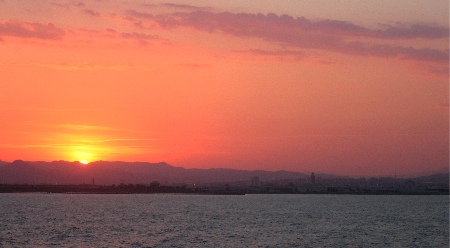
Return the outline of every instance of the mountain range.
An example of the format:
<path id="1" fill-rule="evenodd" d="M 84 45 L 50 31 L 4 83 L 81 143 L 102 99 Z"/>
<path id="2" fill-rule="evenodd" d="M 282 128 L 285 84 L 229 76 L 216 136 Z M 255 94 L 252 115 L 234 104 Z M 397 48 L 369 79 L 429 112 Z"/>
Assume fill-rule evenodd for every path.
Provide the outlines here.
<path id="1" fill-rule="evenodd" d="M 252 171 L 245 170 L 223 169 L 214 168 L 210 169 L 187 169 L 180 167 L 174 167 L 164 162 L 156 163 L 140 162 L 100 161 L 92 162 L 87 165 L 77 162 L 58 161 L 48 162 L 40 161 L 32 162 L 17 160 L 11 163 L 0 161 L 0 184 L 89 184 L 94 183 L 100 185 L 125 184 L 148 184 L 154 181 L 158 181 L 167 184 L 223 183 L 244 181 L 247 182 L 251 181 L 253 177 L 258 177 L 262 180 L 267 181 L 305 178 L 308 176 L 302 173 L 285 171 L 264 171 L 260 170 Z"/>
<path id="2" fill-rule="evenodd" d="M 241 170 L 217 168 L 205 169 L 188 169 L 180 167 L 175 167 L 163 162 L 156 163 L 140 162 L 102 161 L 91 162 L 87 165 L 79 162 L 57 161 L 50 162 L 40 161 L 27 161 L 17 160 L 11 163 L 0 160 L 0 184 L 64 184 L 68 185 L 87 184 L 108 185 L 117 184 L 149 184 L 155 181 L 168 185 L 185 184 L 209 184 L 230 183 L 249 184 L 254 177 L 258 177 L 261 182 L 292 180 L 297 180 L 301 179 L 306 181 L 310 175 L 305 173 L 285 171 Z M 436 173 L 436 174 L 412 178 L 418 182 L 427 182 L 448 184 L 449 180 L 449 175 L 448 170 L 444 173 Z M 323 179 L 338 178 L 348 178 L 348 177 L 328 175 L 326 174 L 315 174 Z"/>

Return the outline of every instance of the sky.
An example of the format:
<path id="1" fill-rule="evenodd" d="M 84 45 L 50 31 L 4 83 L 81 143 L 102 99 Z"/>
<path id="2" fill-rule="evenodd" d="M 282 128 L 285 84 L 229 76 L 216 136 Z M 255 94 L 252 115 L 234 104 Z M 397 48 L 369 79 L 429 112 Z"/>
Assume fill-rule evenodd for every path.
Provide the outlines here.
<path id="1" fill-rule="evenodd" d="M 85 0 L 0 0 L 0 160 L 54 161 L 59 160 L 92 162 L 97 160 L 163 162 L 186 168 L 226 168 L 252 170 L 284 170 L 358 176 L 405 176 L 442 170 L 449 167 L 449 5 L 448 0 L 344 1 L 313 0 L 203 1 Z"/>

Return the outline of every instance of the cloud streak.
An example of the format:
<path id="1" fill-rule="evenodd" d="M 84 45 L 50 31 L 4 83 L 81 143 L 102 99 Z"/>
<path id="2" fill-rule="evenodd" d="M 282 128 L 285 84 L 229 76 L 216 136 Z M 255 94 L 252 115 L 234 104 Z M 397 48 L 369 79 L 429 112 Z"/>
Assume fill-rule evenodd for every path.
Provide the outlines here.
<path id="1" fill-rule="evenodd" d="M 240 37 L 251 37 L 263 39 L 267 41 L 298 48 L 317 49 L 330 51 L 353 55 L 383 57 L 397 57 L 410 60 L 422 60 L 448 63 L 449 50 L 441 50 L 430 48 L 417 48 L 410 46 L 403 46 L 379 43 L 384 40 L 401 40 L 422 39 L 431 40 L 448 38 L 449 34 L 448 28 L 434 25 L 422 24 L 408 24 L 382 25 L 378 30 L 343 21 L 333 20 L 312 21 L 302 17 L 296 18 L 286 15 L 264 14 L 228 13 L 230 12 L 217 13 L 206 11 L 180 12 L 164 15 L 154 15 L 129 9 L 126 13 L 130 17 L 154 22 L 161 28 L 170 29 L 180 27 L 192 28 L 210 33 L 215 32 L 220 32 Z M 364 42 L 353 40 L 365 38 Z"/>
<path id="2" fill-rule="evenodd" d="M 449 109 L 449 104 L 450 106 L 449 102 L 443 102 L 435 104 L 435 108 L 439 109 L 443 109 L 448 111 Z"/>
<path id="3" fill-rule="evenodd" d="M 59 127 L 71 130 L 117 130 L 119 129 L 103 126 L 86 125 L 68 124 L 62 124 L 57 126 Z"/>
<path id="4" fill-rule="evenodd" d="M 73 3 L 64 3 L 66 4 L 55 2 L 51 2 L 53 3 L 49 3 L 53 6 L 66 9 L 68 10 L 72 7 L 70 6 L 79 7 L 83 7 L 84 5 L 85 4 L 81 2 Z"/>
<path id="5" fill-rule="evenodd" d="M 0 22 L 0 37 L 5 36 L 9 36 L 25 38 L 33 38 L 50 40 L 54 40 L 61 39 L 65 34 L 64 30 L 55 26 L 55 25 L 51 23 L 45 24 L 33 22 L 2 21 L 4 22 Z"/>
<path id="6" fill-rule="evenodd" d="M 186 10 L 194 11 L 195 10 L 211 10 L 211 8 L 209 7 L 201 7 L 189 5 L 182 4 L 166 3 L 162 3 L 164 4 L 160 4 L 160 6 L 177 9 Z"/>
<path id="7" fill-rule="evenodd" d="M 108 35 L 112 35 L 116 37 L 120 37 L 126 39 L 134 40 L 139 42 L 139 44 L 143 45 L 147 45 L 149 41 L 159 39 L 159 37 L 154 35 L 144 34 L 146 33 L 132 32 L 119 32 L 113 29 L 108 28 L 106 31 L 107 31 Z"/>
<path id="8" fill-rule="evenodd" d="M 401 23 L 397 23 L 396 25 L 381 25 L 382 29 L 372 29 L 350 23 L 350 22 L 334 20 L 326 20 L 314 22 L 304 19 L 305 27 L 322 32 L 329 32 L 336 35 L 364 37 L 383 39 L 412 39 L 416 38 L 431 39 L 436 39 L 447 38 L 449 34 L 448 28 L 439 26 L 423 24 L 411 24 L 409 25 Z"/>
<path id="9" fill-rule="evenodd" d="M 212 8 L 210 7 L 201 7 L 190 5 L 183 4 L 167 3 L 163 3 L 159 4 L 143 4 L 144 6 L 152 8 L 161 7 L 169 8 L 174 9 L 191 11 L 200 10 L 212 10 Z"/>
<path id="10" fill-rule="evenodd" d="M 83 12 L 84 14 L 89 15 L 95 17 L 101 16 L 100 15 L 100 13 L 91 9 L 84 9 Z"/>
<path id="11" fill-rule="evenodd" d="M 300 33 L 305 34 L 339 35 L 340 36 L 363 37 L 383 39 L 404 39 L 419 38 L 430 39 L 447 38 L 449 35 L 449 28 L 432 25 L 420 24 L 414 24 L 408 25 L 399 23 L 395 26 L 391 25 L 382 25 L 383 29 L 373 29 L 353 24 L 350 22 L 335 20 L 324 20 L 314 22 L 303 17 L 294 18 L 287 15 L 283 15 L 279 16 L 272 13 L 265 15 L 261 14 L 231 13 L 227 12 L 217 13 L 206 11 L 196 11 L 188 13 L 173 13 L 170 18 L 162 18 L 156 20 L 162 25 L 186 25 L 195 27 L 205 30 L 212 31 L 217 29 L 235 34 L 248 35 L 246 34 L 261 35 L 268 33 L 266 32 L 284 34 L 288 31 L 296 34 Z"/>
<path id="12" fill-rule="evenodd" d="M 148 139 L 140 138 L 142 139 L 130 138 L 116 138 L 114 139 L 96 140 L 76 140 L 74 141 L 85 143 L 101 143 L 121 141 L 157 141 L 160 139 Z"/>
<path id="13" fill-rule="evenodd" d="M 37 66 L 55 69 L 58 70 L 82 70 L 87 71 L 106 70 L 115 70 L 119 71 L 128 69 L 129 67 L 121 65 L 100 65 L 85 63 L 75 63 L 73 64 L 34 64 Z"/>
<path id="14" fill-rule="evenodd" d="M 271 51 L 273 50 L 252 49 L 248 49 L 250 50 L 236 51 L 234 52 L 255 56 L 273 58 L 277 58 L 283 61 L 289 61 L 294 62 L 299 61 L 303 59 L 307 56 L 305 53 L 299 51 L 287 50 L 279 50 Z"/>

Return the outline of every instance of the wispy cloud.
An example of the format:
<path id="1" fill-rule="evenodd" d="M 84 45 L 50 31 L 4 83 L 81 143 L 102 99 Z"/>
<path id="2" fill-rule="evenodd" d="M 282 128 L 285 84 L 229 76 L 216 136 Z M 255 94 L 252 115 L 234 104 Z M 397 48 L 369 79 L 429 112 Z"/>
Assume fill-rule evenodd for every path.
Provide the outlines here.
<path id="1" fill-rule="evenodd" d="M 143 152 L 139 149 L 150 148 L 154 148 L 154 145 L 148 145 L 144 144 L 136 145 L 123 145 L 117 144 L 113 145 L 113 148 L 109 147 L 105 147 L 96 145 L 95 143 L 102 143 L 102 141 L 98 142 L 88 142 L 73 140 L 64 140 L 63 139 L 61 143 L 45 143 L 23 144 L 0 143 L 0 148 L 19 149 L 49 148 L 54 148 L 75 149 L 88 150 L 97 154 L 100 152 L 107 154 L 126 154 L 130 152 Z M 92 143 L 90 144 L 82 144 L 84 143 Z M 137 139 L 133 141 L 138 141 Z"/>
<path id="2" fill-rule="evenodd" d="M 37 112 L 35 111 L 44 112 L 69 112 L 67 111 L 74 112 L 81 111 L 85 111 L 88 109 L 84 109 L 76 108 L 78 109 L 62 108 L 54 108 L 36 107 L 26 107 L 22 108 L 18 108 L 18 109 L 26 111 L 32 111 Z"/>
<path id="3" fill-rule="evenodd" d="M 68 3 L 52 2 L 53 3 L 49 3 L 53 6 L 66 9 L 69 10 L 72 6 L 77 7 L 83 7 L 85 6 L 83 2 L 79 2 L 73 3 L 74 2 Z"/>
<path id="4" fill-rule="evenodd" d="M 70 124 L 60 124 L 62 125 L 57 125 L 57 127 L 73 130 L 116 130 L 118 129 L 110 127 L 102 126 L 88 125 Z"/>
<path id="5" fill-rule="evenodd" d="M 424 68 L 427 72 L 435 75 L 439 75 L 448 78 L 450 73 L 448 66 L 439 66 L 431 65 Z"/>
<path id="6" fill-rule="evenodd" d="M 179 66 L 188 68 L 193 69 L 197 69 L 201 68 L 210 67 L 211 65 L 212 64 L 200 63 L 184 63 L 182 64 L 178 64 Z"/>
<path id="7" fill-rule="evenodd" d="M 190 5 L 183 4 L 167 3 L 155 4 L 151 4 L 145 3 L 144 6 L 152 8 L 163 7 L 173 9 L 190 11 L 203 10 L 212 10 L 212 8 L 210 7 L 202 7 Z"/>
<path id="8" fill-rule="evenodd" d="M 380 29 L 373 29 L 351 23 L 351 22 L 335 20 L 325 20 L 314 22 L 304 19 L 304 26 L 321 32 L 330 32 L 337 35 L 366 37 L 382 39 L 412 39 L 416 38 L 433 39 L 447 38 L 449 34 L 448 28 L 429 24 L 416 23 L 410 24 L 401 23 L 391 24 L 380 24 Z"/>
<path id="9" fill-rule="evenodd" d="M 443 109 L 447 111 L 449 110 L 449 102 L 443 102 L 435 104 L 435 108 L 439 109 Z"/>
<path id="10" fill-rule="evenodd" d="M 83 12 L 85 14 L 96 17 L 100 16 L 100 13 L 91 9 L 84 9 Z"/>
<path id="11" fill-rule="evenodd" d="M 128 69 L 129 67 L 121 65 L 98 65 L 87 63 L 75 63 L 73 64 L 36 64 L 36 66 L 50 68 L 58 70 L 82 70 L 87 71 L 106 70 L 112 70 L 119 71 Z"/>
<path id="12" fill-rule="evenodd" d="M 378 29 L 370 28 L 354 24 L 348 21 L 330 20 L 326 20 L 312 21 L 303 17 L 294 18 L 288 15 L 278 15 L 271 13 L 266 15 L 262 14 L 232 13 L 228 12 L 218 13 L 207 11 L 198 10 L 184 13 L 178 12 L 166 15 L 153 15 L 149 13 L 133 10 L 129 10 L 125 12 L 131 16 L 138 18 L 154 18 L 160 25 L 168 27 L 173 26 L 191 26 L 200 29 L 212 32 L 212 31 L 219 30 L 238 35 L 250 35 L 254 36 L 259 35 L 263 36 L 269 32 L 274 33 L 277 29 L 280 35 L 288 31 L 297 33 L 308 34 L 319 34 L 386 39 L 411 39 L 416 38 L 433 39 L 448 38 L 449 34 L 449 28 L 432 24 L 418 23 L 407 24 L 403 23 L 387 24 L 380 24 Z"/>
<path id="13" fill-rule="evenodd" d="M 191 11 L 200 10 L 212 10 L 212 8 L 210 7 L 201 7 L 189 5 L 181 4 L 168 3 L 164 3 L 159 5 L 162 6 L 177 9 L 187 10 Z"/>
<path id="14" fill-rule="evenodd" d="M 250 50 L 245 50 L 235 51 L 235 52 L 244 54 L 248 54 L 252 56 L 267 57 L 273 58 L 277 58 L 282 61 L 286 61 L 293 62 L 298 61 L 308 56 L 304 53 L 299 51 L 291 50 L 272 50 L 252 49 L 248 49 Z"/>
<path id="15" fill-rule="evenodd" d="M 71 7 L 67 4 L 64 4 L 56 2 L 53 2 L 49 4 L 56 7 L 67 9 L 67 10 Z"/>
<path id="16" fill-rule="evenodd" d="M 114 139 L 95 140 L 76 140 L 74 141 L 85 143 L 101 143 L 123 141 L 157 141 L 160 139 L 146 139 L 140 138 L 142 139 L 126 138 L 116 138 Z"/>
<path id="17" fill-rule="evenodd" d="M 0 36 L 9 36 L 25 38 L 50 39 L 61 39 L 65 33 L 63 29 L 57 27 L 51 23 L 45 24 L 34 22 L 4 21 L 0 23 Z"/>
<path id="18" fill-rule="evenodd" d="M 179 27 L 188 27 L 207 32 L 220 32 L 240 37 L 253 37 L 263 39 L 267 41 L 298 48 L 318 49 L 354 55 L 384 57 L 397 57 L 410 60 L 422 60 L 448 63 L 449 50 L 440 50 L 432 48 L 416 48 L 412 46 L 395 45 L 378 42 L 384 40 L 433 39 L 441 39 L 448 38 L 449 32 L 448 28 L 429 24 L 409 24 L 381 25 L 378 29 L 370 28 L 343 21 L 333 20 L 312 21 L 302 17 L 296 18 L 286 15 L 264 14 L 228 13 L 230 12 L 218 13 L 207 11 L 178 12 L 164 15 L 153 15 L 149 13 L 132 10 L 128 10 L 126 14 L 133 18 L 145 19 L 154 22 L 162 28 L 169 29 Z M 359 38 L 365 38 L 364 40 L 358 41 Z"/>
<path id="19" fill-rule="evenodd" d="M 154 17 L 154 15 L 146 12 L 139 12 L 135 10 L 130 9 L 130 10 L 125 11 L 125 14 L 131 17 L 138 18 L 153 19 Z"/>
<path id="20" fill-rule="evenodd" d="M 155 40 L 159 39 L 159 37 L 155 35 L 153 35 L 137 32 L 119 32 L 114 29 L 107 28 L 109 29 L 105 30 L 107 31 L 108 35 L 111 35 L 115 37 L 121 38 L 134 40 L 139 42 L 139 44 L 143 45 L 147 45 L 151 40 Z"/>

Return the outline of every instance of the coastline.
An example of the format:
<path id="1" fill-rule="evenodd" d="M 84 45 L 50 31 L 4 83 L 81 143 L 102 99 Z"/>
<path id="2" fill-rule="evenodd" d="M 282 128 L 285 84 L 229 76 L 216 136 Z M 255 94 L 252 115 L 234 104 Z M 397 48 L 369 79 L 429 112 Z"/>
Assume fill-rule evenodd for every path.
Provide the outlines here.
<path id="1" fill-rule="evenodd" d="M 16 184 L 0 184 L 0 193 L 49 193 L 72 194 L 163 194 L 208 195 L 235 195 L 258 194 L 318 194 L 341 195 L 449 195 L 449 189 L 432 189 L 412 190 L 383 188 L 373 189 L 363 189 L 353 190 L 344 188 L 342 189 L 330 188 L 325 191 L 317 191 L 313 190 L 303 191 L 299 191 L 294 188 L 289 188 L 283 187 L 270 189 L 262 187 L 257 188 L 253 187 L 244 187 L 231 189 L 227 188 L 223 189 L 203 187 L 193 188 L 188 188 L 184 186 L 156 186 L 136 185 L 132 184 L 128 185 L 64 185 L 38 185 Z"/>

